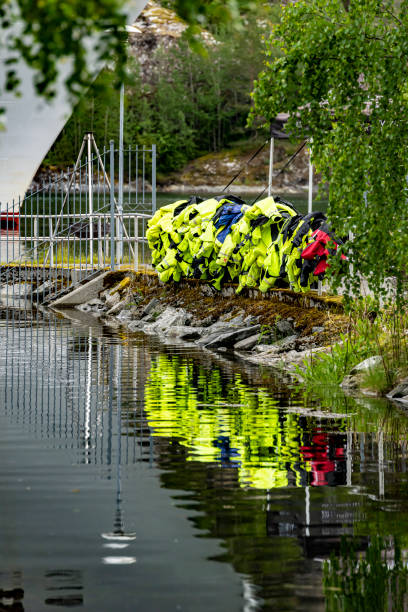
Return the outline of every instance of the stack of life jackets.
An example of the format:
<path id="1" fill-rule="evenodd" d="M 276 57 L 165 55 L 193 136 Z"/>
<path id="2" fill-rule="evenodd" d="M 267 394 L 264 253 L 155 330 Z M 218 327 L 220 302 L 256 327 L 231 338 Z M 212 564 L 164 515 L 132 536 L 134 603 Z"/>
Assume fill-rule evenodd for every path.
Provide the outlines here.
<path id="1" fill-rule="evenodd" d="M 147 240 L 152 253 L 152 262 L 162 282 L 179 281 L 183 278 L 194 278 L 206 280 L 219 290 L 224 282 L 233 281 L 238 283 L 237 293 L 245 287 L 257 288 L 264 293 L 274 286 L 289 287 L 295 291 L 308 291 L 317 277 L 321 278 L 327 267 L 327 256 L 335 252 L 340 241 L 334 237 L 325 223 L 326 219 L 322 212 L 313 212 L 304 216 L 298 213 L 292 204 L 278 197 L 268 197 L 250 206 L 238 197 L 221 195 L 205 200 L 195 197 L 174 202 L 159 209 L 148 223 Z"/>

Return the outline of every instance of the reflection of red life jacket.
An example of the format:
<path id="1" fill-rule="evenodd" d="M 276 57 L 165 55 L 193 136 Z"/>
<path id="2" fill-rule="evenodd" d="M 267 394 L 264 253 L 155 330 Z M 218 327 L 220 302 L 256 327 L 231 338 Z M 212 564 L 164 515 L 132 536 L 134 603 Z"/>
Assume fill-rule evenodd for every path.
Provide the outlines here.
<path id="1" fill-rule="evenodd" d="M 301 447 L 301 451 L 305 460 L 310 461 L 313 477 L 311 484 L 311 486 L 324 486 L 329 484 L 326 475 L 335 472 L 336 465 L 335 461 L 329 458 L 329 438 L 327 434 L 319 431 L 312 437 L 312 445 Z M 335 449 L 335 459 L 344 460 L 344 448 L 340 447 Z"/>
<path id="2" fill-rule="evenodd" d="M 309 244 L 301 253 L 301 257 L 306 260 L 312 260 L 316 258 L 321 258 L 313 273 L 316 277 L 325 272 L 328 266 L 327 261 L 327 256 L 334 253 L 337 249 L 338 246 L 335 240 L 327 233 L 319 229 L 313 233 L 311 237 L 314 241 Z M 341 258 L 344 260 L 348 259 L 342 253 Z M 330 247 L 326 248 L 328 243 L 330 243 Z"/>

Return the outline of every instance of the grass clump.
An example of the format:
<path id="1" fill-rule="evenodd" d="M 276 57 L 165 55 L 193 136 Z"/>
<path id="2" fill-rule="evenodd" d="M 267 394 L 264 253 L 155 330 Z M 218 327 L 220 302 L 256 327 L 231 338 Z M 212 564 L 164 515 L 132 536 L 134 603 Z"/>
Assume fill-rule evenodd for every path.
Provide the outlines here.
<path id="1" fill-rule="evenodd" d="M 341 334 L 339 342 L 331 346 L 329 351 L 326 353 L 319 354 L 303 362 L 303 368 L 297 367 L 296 372 L 306 386 L 311 386 L 320 382 L 326 385 L 338 385 L 353 367 L 368 356 L 368 350 L 363 340 L 357 336 L 354 337 L 350 334 Z"/>
<path id="2" fill-rule="evenodd" d="M 326 353 L 315 355 L 303 362 L 303 367 L 297 369 L 298 378 L 308 390 L 313 390 L 321 386 L 339 385 L 358 363 L 371 356 L 378 356 L 382 359 L 373 367 L 358 374 L 358 386 L 362 389 L 380 395 L 384 395 L 394 387 L 396 383 L 408 375 L 408 313 L 406 308 L 399 308 L 394 305 L 378 310 L 372 301 L 366 299 L 356 301 L 349 312 L 349 323 L 347 333 L 340 335 L 340 341 L 332 346 Z"/>

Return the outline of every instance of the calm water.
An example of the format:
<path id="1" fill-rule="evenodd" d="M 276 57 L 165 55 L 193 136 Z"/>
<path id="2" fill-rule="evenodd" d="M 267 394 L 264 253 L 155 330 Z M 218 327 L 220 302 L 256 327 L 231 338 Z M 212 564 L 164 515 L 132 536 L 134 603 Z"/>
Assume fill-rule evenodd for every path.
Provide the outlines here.
<path id="1" fill-rule="evenodd" d="M 181 193 L 177 193 L 157 192 L 157 208 L 176 201 L 180 199 L 185 199 L 193 195 L 197 195 L 193 192 Z M 308 198 L 307 193 L 292 194 L 288 193 L 281 196 L 290 202 L 303 214 L 307 214 L 308 204 Z M 328 201 L 315 198 L 313 201 L 313 210 L 326 212 Z M 251 205 L 256 199 L 258 194 L 248 193 L 244 193 L 239 195 L 247 204 Z M 204 199 L 212 197 L 219 194 L 210 191 L 207 194 L 203 193 L 198 193 L 199 196 Z M 267 190 L 260 198 L 260 199 L 267 198 Z M 259 189 L 259 195 L 262 191 L 262 188 Z"/>
<path id="2" fill-rule="evenodd" d="M 280 611 L 404 609 L 406 570 L 403 561 L 408 548 L 407 519 L 408 496 L 406 462 L 408 423 L 405 413 L 383 401 L 347 399 L 328 391 L 326 407 L 303 399 L 296 388 L 288 389 L 268 370 L 252 367 L 184 345 L 162 344 L 140 334 L 113 333 L 95 320 L 73 312 L 74 321 L 51 316 L 45 320 L 19 321 L 17 312 L 10 312 L 0 324 L 0 587 L 0 609 L 39 611 L 78 606 L 91 611 L 141 610 L 236 611 L 275 610 Z M 364 564 L 354 560 L 353 546 L 370 563 L 363 582 L 353 581 L 354 595 L 350 598 L 349 568 L 361 573 Z M 326 569 L 323 585 L 323 562 L 333 554 L 331 571 Z"/>

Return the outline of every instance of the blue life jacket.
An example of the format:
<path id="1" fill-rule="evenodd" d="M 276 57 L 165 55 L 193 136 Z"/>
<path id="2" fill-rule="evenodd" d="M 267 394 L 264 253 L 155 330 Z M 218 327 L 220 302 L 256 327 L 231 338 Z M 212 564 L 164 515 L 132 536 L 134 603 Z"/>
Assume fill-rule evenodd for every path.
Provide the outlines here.
<path id="1" fill-rule="evenodd" d="M 243 216 L 242 205 L 240 204 L 233 204 L 227 203 L 222 205 L 219 211 L 217 211 L 216 218 L 213 219 L 213 224 L 216 229 L 223 227 L 222 231 L 217 235 L 217 240 L 221 243 L 223 243 L 228 234 L 231 232 L 232 225 L 233 225 Z"/>

